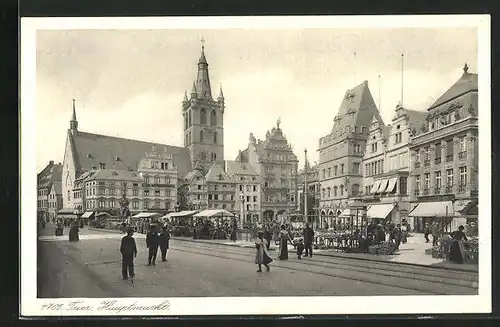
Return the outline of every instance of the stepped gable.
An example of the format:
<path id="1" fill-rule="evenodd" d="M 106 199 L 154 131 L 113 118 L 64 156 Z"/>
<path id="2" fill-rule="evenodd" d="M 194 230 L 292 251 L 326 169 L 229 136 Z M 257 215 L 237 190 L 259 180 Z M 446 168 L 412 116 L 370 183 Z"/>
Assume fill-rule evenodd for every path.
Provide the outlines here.
<path id="1" fill-rule="evenodd" d="M 368 86 L 368 82 L 364 81 L 363 83 L 347 91 L 342 102 L 337 115 L 334 120 L 334 125 L 331 132 L 337 132 L 344 131 L 347 126 L 364 126 L 369 127 L 372 121 L 374 115 L 378 121 L 382 122 L 379 112 Z"/>
<path id="2" fill-rule="evenodd" d="M 428 108 L 428 112 L 440 106 L 456 99 L 464 95 L 469 93 L 478 91 L 478 75 L 473 73 L 468 73 L 468 68 L 469 67 L 465 66 L 463 75 L 445 92 Z"/>
<path id="3" fill-rule="evenodd" d="M 206 181 L 208 182 L 229 183 L 233 182 L 233 180 L 224 170 L 221 165 L 212 165 L 209 169 L 205 177 Z"/>
<path id="4" fill-rule="evenodd" d="M 69 133 L 72 144 L 77 171 L 81 172 L 90 171 L 92 167 L 99 168 L 99 163 L 104 163 L 108 169 L 131 170 L 137 170 L 140 160 L 155 146 L 159 152 L 165 151 L 172 154 L 174 163 L 178 171 L 179 177 L 183 178 L 192 170 L 189 150 L 186 148 L 122 138 L 76 131 L 76 133 Z"/>

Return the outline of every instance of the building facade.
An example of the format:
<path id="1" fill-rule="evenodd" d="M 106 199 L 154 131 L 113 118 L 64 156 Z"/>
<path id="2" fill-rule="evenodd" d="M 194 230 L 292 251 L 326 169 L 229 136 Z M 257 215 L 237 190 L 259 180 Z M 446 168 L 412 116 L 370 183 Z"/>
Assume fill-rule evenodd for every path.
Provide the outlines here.
<path id="1" fill-rule="evenodd" d="M 378 121 L 382 121 L 368 86 L 368 82 L 364 81 L 363 83 L 347 91 L 337 114 L 334 119 L 334 125 L 331 133 L 319 139 L 319 181 L 321 185 L 321 194 L 320 207 L 321 225 L 327 223 L 331 226 L 333 221 L 337 219 L 340 213 L 348 214 L 350 199 L 354 196 L 358 196 L 362 186 L 363 178 L 361 165 L 365 147 L 373 117 Z"/>
<path id="2" fill-rule="evenodd" d="M 228 176 L 234 180 L 235 184 L 235 210 L 240 213 L 246 223 L 250 223 L 261 222 L 261 210 L 260 206 L 261 202 L 261 185 L 260 176 L 253 167 L 253 166 L 247 163 L 236 161 L 226 161 L 226 169 Z"/>
<path id="3" fill-rule="evenodd" d="M 207 188 L 208 195 L 207 202 L 207 209 L 224 209 L 236 214 L 235 193 L 235 181 L 226 173 L 221 165 L 213 164 L 209 169 L 205 177 L 205 181 Z"/>
<path id="4" fill-rule="evenodd" d="M 48 197 L 48 217 L 51 221 L 55 219 L 58 211 L 62 209 L 62 185 L 61 181 L 54 181 L 50 190 Z"/>
<path id="5" fill-rule="evenodd" d="M 269 221 L 275 219 L 279 219 L 281 215 L 291 213 L 296 210 L 298 201 L 297 194 L 298 170 L 298 160 L 280 127 L 280 123 L 279 119 L 276 126 L 266 133 L 266 137 L 265 141 L 257 140 L 251 133 L 248 148 L 240 152 L 236 160 L 243 163 L 249 163 L 259 175 L 261 183 L 261 197 L 260 208 L 263 221 Z"/>
<path id="6" fill-rule="evenodd" d="M 409 169 L 410 165 L 409 146 L 411 139 L 411 130 L 419 127 L 424 123 L 427 113 L 413 110 L 406 109 L 399 104 L 395 109 L 395 114 L 390 125 L 384 126 L 383 122 L 373 121 L 363 157 L 364 176 L 363 185 L 364 192 L 362 199 L 366 206 L 368 220 L 376 219 L 394 223 L 401 223 L 405 220 L 414 225 L 408 214 L 412 210 L 409 194 Z"/>
<path id="7" fill-rule="evenodd" d="M 52 212 L 53 212 L 52 203 L 57 200 L 57 197 L 61 195 L 56 192 L 61 190 L 55 188 L 57 187 L 53 185 L 61 182 L 62 174 L 62 164 L 54 164 L 54 161 L 51 160 L 47 166 L 39 173 L 37 175 L 37 218 L 39 222 L 42 218 L 48 221 Z M 55 199 L 52 199 L 51 195 L 55 195 Z M 57 208 L 57 202 L 56 205 Z"/>
<path id="8" fill-rule="evenodd" d="M 181 209 L 198 210 L 203 210 L 207 209 L 208 205 L 207 199 L 208 197 L 208 187 L 206 183 L 206 179 L 202 169 L 201 168 L 194 170 L 187 175 L 185 179 L 185 184 L 183 187 L 182 193 L 185 193 L 185 202 L 183 204 Z"/>
<path id="9" fill-rule="evenodd" d="M 425 223 L 436 219 L 446 231 L 453 230 L 464 224 L 469 220 L 477 220 L 478 190 L 478 75 L 469 72 L 466 64 L 462 76 L 443 94 L 429 107 L 426 122 L 419 130 L 412 130 L 413 138 L 410 146 L 411 158 L 410 174 L 413 181 L 411 188 L 411 203 L 417 205 L 410 214 L 415 220 L 415 229 L 422 230 Z"/>

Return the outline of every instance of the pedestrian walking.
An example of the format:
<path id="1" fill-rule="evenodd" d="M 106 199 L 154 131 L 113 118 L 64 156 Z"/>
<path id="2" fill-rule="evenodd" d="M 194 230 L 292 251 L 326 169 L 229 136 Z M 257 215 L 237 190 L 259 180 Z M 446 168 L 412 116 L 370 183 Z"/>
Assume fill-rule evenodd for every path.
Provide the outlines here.
<path id="1" fill-rule="evenodd" d="M 408 229 L 406 223 L 402 223 L 404 224 L 401 227 L 401 243 L 405 244 L 407 243 Z"/>
<path id="2" fill-rule="evenodd" d="M 292 240 L 289 233 L 287 232 L 286 227 L 285 225 L 281 225 L 281 228 L 279 236 L 280 241 L 279 248 L 279 259 L 282 260 L 288 260 L 288 242 L 292 243 Z"/>
<path id="3" fill-rule="evenodd" d="M 159 244 L 158 234 L 156 230 L 156 226 L 155 225 L 151 225 L 146 237 L 146 245 L 149 249 L 148 254 L 148 266 L 155 265 Z"/>
<path id="4" fill-rule="evenodd" d="M 437 222 L 434 222 L 432 226 L 432 230 L 433 242 L 433 246 L 437 246 L 438 244 L 438 240 L 440 235 L 439 226 Z"/>
<path id="5" fill-rule="evenodd" d="M 269 225 L 266 225 L 264 232 L 264 238 L 267 242 L 266 246 L 267 250 L 270 250 L 270 246 L 272 239 L 273 236 L 271 231 Z"/>
<path id="6" fill-rule="evenodd" d="M 304 242 L 303 238 L 300 238 L 297 243 L 296 245 L 297 259 L 301 260 L 302 255 L 305 248 Z"/>
<path id="7" fill-rule="evenodd" d="M 399 224 L 397 224 L 392 231 L 392 235 L 391 239 L 394 240 L 396 246 L 396 250 L 399 250 L 399 247 L 401 242 L 402 236 L 401 225 Z"/>
<path id="8" fill-rule="evenodd" d="M 424 236 L 427 244 L 428 242 L 429 244 L 429 235 L 431 234 L 431 230 L 429 224 L 430 223 L 425 223 L 424 232 Z"/>
<path id="9" fill-rule="evenodd" d="M 236 218 L 234 218 L 232 219 L 231 230 L 231 241 L 236 242 L 237 238 L 237 222 Z"/>
<path id="10" fill-rule="evenodd" d="M 306 225 L 303 231 L 303 236 L 305 251 L 305 257 L 309 257 L 308 256 L 312 258 L 313 252 L 312 246 L 314 237 L 315 234 L 313 229 L 308 222 Z"/>
<path id="11" fill-rule="evenodd" d="M 120 247 L 120 251 L 122 255 L 122 278 L 126 281 L 129 277 L 132 278 L 135 276 L 134 269 L 134 259 L 137 255 L 137 249 L 134 237 L 133 239 L 134 229 L 132 228 L 128 228 L 127 235 L 122 238 Z"/>
<path id="12" fill-rule="evenodd" d="M 77 222 L 73 222 L 70 228 L 69 235 L 69 241 L 72 242 L 78 242 L 79 240 L 79 230 Z"/>
<path id="13" fill-rule="evenodd" d="M 165 225 L 162 229 L 162 231 L 159 236 L 159 244 L 161 252 L 162 262 L 163 262 L 167 261 L 166 256 L 167 258 L 167 252 L 169 248 L 169 246 L 170 234 L 168 229 Z"/>
<path id="14" fill-rule="evenodd" d="M 255 242 L 256 251 L 255 262 L 258 266 L 258 268 L 257 272 L 262 272 L 262 270 L 261 266 L 263 265 L 266 267 L 267 271 L 270 271 L 270 267 L 269 264 L 274 260 L 268 255 L 266 245 L 267 241 L 263 237 L 264 233 L 260 230 L 257 235 L 258 237 L 256 241 Z"/>
<path id="15" fill-rule="evenodd" d="M 453 241 L 452 241 L 449 253 L 449 257 L 452 262 L 459 264 L 463 264 L 465 260 L 465 251 L 463 243 L 463 241 L 467 241 L 467 238 L 464 232 L 464 226 L 459 226 L 459 230 L 453 232 L 449 235 L 453 237 Z"/>

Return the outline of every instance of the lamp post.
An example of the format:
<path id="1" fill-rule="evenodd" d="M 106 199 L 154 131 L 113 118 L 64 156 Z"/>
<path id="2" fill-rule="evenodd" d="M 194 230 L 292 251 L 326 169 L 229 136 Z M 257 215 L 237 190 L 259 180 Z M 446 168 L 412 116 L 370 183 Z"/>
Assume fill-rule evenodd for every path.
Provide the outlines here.
<path id="1" fill-rule="evenodd" d="M 304 211 L 304 218 L 306 223 L 310 221 L 308 221 L 308 216 L 307 199 L 308 192 L 307 177 L 307 149 L 305 149 L 304 152 L 305 156 L 304 169 Z"/>

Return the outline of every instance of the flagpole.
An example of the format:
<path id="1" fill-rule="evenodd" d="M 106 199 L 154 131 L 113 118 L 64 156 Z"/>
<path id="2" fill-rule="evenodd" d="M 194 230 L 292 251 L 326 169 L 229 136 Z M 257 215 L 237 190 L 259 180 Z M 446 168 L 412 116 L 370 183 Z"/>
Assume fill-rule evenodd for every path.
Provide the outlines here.
<path id="1" fill-rule="evenodd" d="M 404 87 L 404 54 L 401 54 L 401 105 L 403 108 L 404 95 L 404 91 L 403 93 Z"/>

